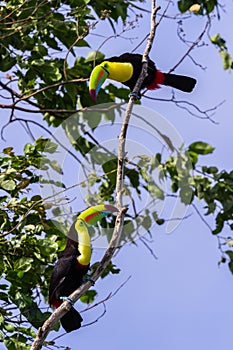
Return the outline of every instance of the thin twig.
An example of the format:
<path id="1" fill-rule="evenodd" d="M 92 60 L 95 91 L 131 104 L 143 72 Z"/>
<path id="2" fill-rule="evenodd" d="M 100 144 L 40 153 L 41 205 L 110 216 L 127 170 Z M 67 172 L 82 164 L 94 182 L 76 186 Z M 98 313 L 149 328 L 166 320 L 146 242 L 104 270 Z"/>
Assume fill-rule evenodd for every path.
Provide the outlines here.
<path id="1" fill-rule="evenodd" d="M 114 297 L 120 290 L 121 289 L 125 286 L 128 281 L 130 280 L 131 276 L 129 276 L 114 292 L 110 292 L 105 298 L 81 311 L 81 312 L 85 312 L 90 310 L 98 306 L 103 303 L 104 303 Z"/>
<path id="2" fill-rule="evenodd" d="M 202 39 L 204 35 L 208 30 L 211 24 L 209 17 L 208 19 L 205 26 L 203 30 L 195 41 L 190 46 L 186 52 L 179 60 L 169 71 L 168 73 L 170 73 L 174 71 L 183 61 L 186 57 L 190 57 L 190 53 L 199 43 Z"/>
<path id="3" fill-rule="evenodd" d="M 194 203 L 192 203 L 192 207 L 193 207 L 200 218 L 205 225 L 207 226 L 211 233 L 212 233 L 212 229 L 208 222 L 204 219 L 200 212 Z"/>

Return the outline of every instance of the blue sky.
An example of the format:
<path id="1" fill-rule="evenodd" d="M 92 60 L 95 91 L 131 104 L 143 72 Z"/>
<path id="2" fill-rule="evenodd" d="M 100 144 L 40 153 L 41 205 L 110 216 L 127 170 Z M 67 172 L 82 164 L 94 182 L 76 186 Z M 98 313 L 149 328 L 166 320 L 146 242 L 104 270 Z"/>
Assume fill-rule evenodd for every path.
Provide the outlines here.
<path id="1" fill-rule="evenodd" d="M 164 226 L 153 226 L 153 241 L 152 247 L 159 259 L 155 261 L 148 251 L 140 243 L 138 247 L 131 245 L 125 246 L 113 261 L 121 268 L 121 274 L 98 281 L 96 287 L 100 300 L 116 289 L 131 275 L 129 282 L 110 300 L 106 302 L 107 311 L 104 317 L 92 326 L 83 328 L 65 336 L 57 342 L 61 345 L 67 345 L 74 349 L 107 349 L 116 350 L 130 348 L 137 350 L 148 347 L 160 350 L 175 349 L 183 350 L 206 349 L 217 350 L 232 346 L 233 277 L 226 266 L 218 267 L 217 263 L 220 258 L 216 238 L 211 235 L 207 228 L 190 207 L 191 218 L 184 220 L 174 232 L 166 234 Z M 157 111 L 171 123 L 181 135 L 187 145 L 192 142 L 202 140 L 216 147 L 214 154 L 203 158 L 203 164 L 215 165 L 224 169 L 232 169 L 231 153 L 232 145 L 232 115 L 233 105 L 232 74 L 223 71 L 219 54 L 212 45 L 208 44 L 194 51 L 193 57 L 207 69 L 202 70 L 187 57 L 175 73 L 186 74 L 197 78 L 198 83 L 193 93 L 187 96 L 181 92 L 176 94 L 177 99 L 187 100 L 197 105 L 202 109 L 208 109 L 225 100 L 224 104 L 215 111 L 214 119 L 220 124 L 214 124 L 207 120 L 197 119 L 171 103 L 163 103 L 143 99 L 141 104 Z M 155 41 L 150 56 L 156 62 L 159 69 L 167 71 L 179 60 L 187 48 L 176 39 L 177 20 L 162 22 L 158 29 Z M 134 31 L 125 34 L 136 39 L 132 41 L 121 39 L 112 39 L 101 49 L 107 56 L 117 55 L 132 50 L 149 30 L 149 16 L 143 15 Z M 224 1 L 227 5 L 227 12 L 222 14 L 221 21 L 214 21 L 210 31 L 211 36 L 219 32 L 227 41 L 229 51 L 233 54 L 231 35 L 233 5 L 232 1 Z M 194 16 L 185 23 L 187 37 L 195 38 L 204 26 L 204 19 Z M 11 143 L 19 145 L 14 139 L 18 131 L 13 124 L 5 133 L 6 143 L 2 142 L 3 148 Z M 93 321 L 103 310 L 101 306 L 93 312 L 83 313 L 84 324 Z M 159 96 L 165 98 L 170 97 L 170 88 L 164 88 L 157 92 L 151 92 L 149 96 Z M 112 30 L 105 24 L 100 24 L 95 32 L 105 35 Z M 93 260 L 98 259 L 104 253 L 104 249 L 96 249 L 93 254 Z M 101 43 L 97 37 L 89 36 L 94 49 Z M 77 302 L 77 308 L 82 311 L 83 305 Z M 25 135 L 22 134 L 22 144 L 26 143 Z M 136 52 L 142 52 L 144 48 L 143 44 Z M 175 5 L 169 12 L 177 12 Z M 50 335 L 50 339 L 56 336 L 56 333 Z"/>
<path id="2" fill-rule="evenodd" d="M 115 263 L 121 268 L 122 272 L 119 276 L 109 277 L 105 280 L 97 282 L 96 286 L 100 299 L 108 295 L 109 291 L 114 291 L 131 274 L 131 278 L 115 297 L 106 303 L 107 313 L 99 322 L 76 333 L 64 336 L 63 343 L 71 345 L 75 349 L 83 348 L 112 349 L 112 350 L 129 348 L 140 349 L 145 348 L 191 350 L 211 348 L 213 350 L 231 346 L 232 320 L 233 302 L 232 304 L 233 278 L 226 265 L 218 267 L 217 263 L 220 258 L 216 240 L 190 207 L 189 212 L 194 214 L 186 220 L 171 234 L 166 234 L 164 226 L 153 228 L 153 248 L 158 258 L 156 262 L 142 245 L 135 247 L 131 245 L 126 246 L 115 259 Z M 177 108 L 172 104 L 143 100 L 143 105 L 158 111 L 172 123 L 187 144 L 200 140 L 208 142 L 216 147 L 214 154 L 203 158 L 203 163 L 216 165 L 220 168 L 231 169 L 232 165 L 229 149 L 232 145 L 232 74 L 223 71 L 219 54 L 212 45 L 200 48 L 193 53 L 193 57 L 207 69 L 203 71 L 188 58 L 183 63 L 176 72 L 190 75 L 198 78 L 198 83 L 193 93 L 189 95 L 177 93 L 177 99 L 185 99 L 197 105 L 202 109 L 208 109 L 225 100 L 225 104 L 215 111 L 214 119 L 220 124 L 216 125 L 207 120 L 198 119 Z M 176 21 L 164 21 L 158 29 L 156 39 L 150 55 L 160 69 L 166 71 L 177 62 L 187 48 L 176 40 Z M 130 45 L 130 41 L 113 39 L 102 48 L 108 57 L 132 50 L 149 29 L 149 19 L 145 15 L 134 32 L 127 33 L 129 37 L 139 37 Z M 228 1 L 227 13 L 223 14 L 220 22 L 215 21 L 211 28 L 211 35 L 220 32 L 227 41 L 231 53 L 233 48 L 229 30 L 232 17 L 233 4 Z M 187 37 L 195 38 L 204 26 L 203 19 L 193 16 L 187 24 Z M 150 96 L 169 97 L 170 91 L 167 87 L 157 92 L 151 92 Z M 94 314 L 84 313 L 85 323 L 94 319 Z M 104 25 L 98 32 L 107 33 Z M 94 44 L 93 37 L 93 46 L 97 48 L 99 43 Z M 143 46 L 136 52 L 143 52 Z M 97 255 L 101 254 L 101 250 L 93 254 Z M 100 306 L 99 315 L 103 311 Z M 175 6 L 172 11 L 176 12 Z"/>

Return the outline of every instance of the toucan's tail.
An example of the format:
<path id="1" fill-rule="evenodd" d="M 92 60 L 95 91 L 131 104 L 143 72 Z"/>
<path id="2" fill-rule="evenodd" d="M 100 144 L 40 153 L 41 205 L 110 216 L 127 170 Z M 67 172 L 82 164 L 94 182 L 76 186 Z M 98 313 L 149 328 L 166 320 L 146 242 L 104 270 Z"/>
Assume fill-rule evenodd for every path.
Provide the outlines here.
<path id="1" fill-rule="evenodd" d="M 82 318 L 78 311 L 77 311 L 72 307 L 61 319 L 60 321 L 62 326 L 66 331 L 66 332 L 70 332 L 74 330 L 79 329 L 81 326 Z"/>
<path id="2" fill-rule="evenodd" d="M 178 89 L 185 92 L 191 92 L 193 89 L 196 83 L 196 80 L 193 78 L 187 76 L 164 73 L 164 80 L 163 85 L 167 85 L 174 88 Z"/>
<path id="3" fill-rule="evenodd" d="M 154 79 L 152 83 L 150 85 L 146 86 L 148 90 L 152 90 L 157 89 L 162 85 L 166 85 L 180 90 L 186 92 L 191 92 L 193 89 L 196 83 L 196 79 L 187 76 L 171 74 L 167 73 L 162 73 L 161 71 L 157 70 L 156 70 Z"/>

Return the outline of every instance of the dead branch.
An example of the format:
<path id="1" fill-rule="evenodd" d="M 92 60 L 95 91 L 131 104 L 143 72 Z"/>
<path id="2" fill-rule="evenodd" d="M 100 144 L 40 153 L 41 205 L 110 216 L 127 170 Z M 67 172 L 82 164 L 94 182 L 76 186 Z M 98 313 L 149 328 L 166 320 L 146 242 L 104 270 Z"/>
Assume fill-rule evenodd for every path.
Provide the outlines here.
<path id="1" fill-rule="evenodd" d="M 168 73 L 170 73 L 174 71 L 184 60 L 187 57 L 191 58 L 190 54 L 193 49 L 199 44 L 203 37 L 208 31 L 211 25 L 211 22 L 209 17 L 208 19 L 203 30 L 194 42 L 189 46 L 187 51 L 185 53 L 174 66 L 170 69 Z M 183 38 L 182 39 L 180 35 L 178 35 L 181 40 L 187 45 L 188 45 L 187 41 L 184 41 Z M 196 64 L 195 61 L 194 63 Z"/>
<path id="2" fill-rule="evenodd" d="M 208 120 L 214 124 L 218 124 L 219 123 L 212 118 L 215 112 L 225 101 L 223 100 L 213 107 L 205 110 L 202 109 L 193 103 L 189 101 L 183 100 L 177 100 L 174 93 L 173 93 L 170 99 L 160 98 L 154 97 L 150 97 L 143 94 L 143 97 L 147 99 L 152 100 L 164 102 L 169 102 L 173 103 L 178 107 L 185 110 L 192 116 L 199 119 L 204 119 Z"/>

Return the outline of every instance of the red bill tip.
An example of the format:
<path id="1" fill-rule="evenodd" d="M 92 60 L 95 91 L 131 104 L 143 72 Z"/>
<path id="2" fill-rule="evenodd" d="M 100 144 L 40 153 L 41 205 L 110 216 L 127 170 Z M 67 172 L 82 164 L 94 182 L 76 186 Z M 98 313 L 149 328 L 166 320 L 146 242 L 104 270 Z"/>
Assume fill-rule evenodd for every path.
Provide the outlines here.
<path id="1" fill-rule="evenodd" d="M 92 99 L 96 104 L 97 100 L 96 90 L 92 89 L 88 92 L 90 92 L 90 95 Z"/>

